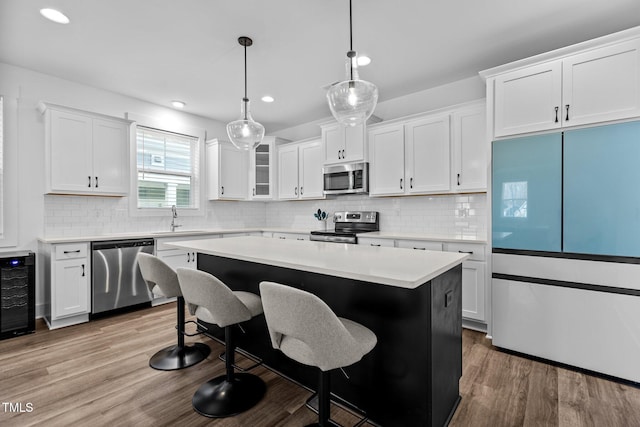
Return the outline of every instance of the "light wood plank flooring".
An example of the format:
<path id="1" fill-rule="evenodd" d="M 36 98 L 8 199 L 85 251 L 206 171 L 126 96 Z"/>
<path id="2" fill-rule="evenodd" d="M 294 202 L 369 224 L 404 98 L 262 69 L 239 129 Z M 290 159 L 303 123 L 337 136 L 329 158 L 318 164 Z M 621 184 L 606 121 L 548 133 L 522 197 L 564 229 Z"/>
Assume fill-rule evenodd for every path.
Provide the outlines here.
<path id="1" fill-rule="evenodd" d="M 0 401 L 32 405 L 33 411 L 21 413 L 10 412 L 5 404 L 0 404 L 0 426 L 150 426 L 283 427 L 303 426 L 314 421 L 317 417 L 303 405 L 311 393 L 261 366 L 252 371 L 267 382 L 267 396 L 252 410 L 232 418 L 211 419 L 198 415 L 191 407 L 192 395 L 200 384 L 224 372 L 224 365 L 217 358 L 224 346 L 205 337 L 186 338 L 206 342 L 213 350 L 209 359 L 189 369 L 170 372 L 157 371 L 148 367 L 148 360 L 155 351 L 175 342 L 175 305 L 166 305 L 97 320 L 84 324 L 51 331 L 39 320 L 36 334 L 0 341 Z M 481 333 L 465 330 L 463 336 L 463 376 L 460 383 L 462 400 L 451 423 L 452 426 L 640 426 L 640 389 L 630 386 L 497 351 Z M 332 418 L 349 427 L 358 419 L 343 409 L 333 407 Z M 239 355 L 239 363 L 248 365 L 252 362 Z"/>

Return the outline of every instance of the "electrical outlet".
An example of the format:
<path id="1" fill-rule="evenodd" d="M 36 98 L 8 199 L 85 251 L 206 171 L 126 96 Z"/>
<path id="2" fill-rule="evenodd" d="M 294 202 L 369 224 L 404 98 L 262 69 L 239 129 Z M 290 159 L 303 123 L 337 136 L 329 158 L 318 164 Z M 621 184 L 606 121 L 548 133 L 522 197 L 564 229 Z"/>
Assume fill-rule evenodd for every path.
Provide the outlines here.
<path id="1" fill-rule="evenodd" d="M 453 291 L 448 291 L 445 295 L 445 307 L 447 307 L 451 305 L 453 301 Z"/>

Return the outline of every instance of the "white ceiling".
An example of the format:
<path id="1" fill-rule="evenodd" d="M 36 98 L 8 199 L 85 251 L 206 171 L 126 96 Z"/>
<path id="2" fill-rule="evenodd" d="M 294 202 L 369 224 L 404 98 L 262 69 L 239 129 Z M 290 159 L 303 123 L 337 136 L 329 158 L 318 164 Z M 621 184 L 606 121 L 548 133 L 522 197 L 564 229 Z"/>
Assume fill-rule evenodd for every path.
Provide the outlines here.
<path id="1" fill-rule="evenodd" d="M 248 88 L 254 119 L 266 125 L 267 133 L 330 116 L 322 87 L 344 78 L 344 63 L 349 44 L 348 0 L 181 0 L 0 0 L 0 61 L 167 106 L 172 99 L 185 100 L 187 112 L 226 122 L 237 119 L 243 92 L 243 49 L 236 41 L 242 34 L 253 38 L 255 44 L 248 49 Z M 372 57 L 372 64 L 361 69 L 361 78 L 376 83 L 382 101 L 476 75 L 481 70 L 635 26 L 640 25 L 640 0 L 353 0 L 354 50 Z M 62 10 L 72 21 L 67 25 L 54 24 L 41 17 L 38 10 L 44 6 Z M 275 103 L 266 104 L 259 100 L 264 93 L 276 97 Z"/>

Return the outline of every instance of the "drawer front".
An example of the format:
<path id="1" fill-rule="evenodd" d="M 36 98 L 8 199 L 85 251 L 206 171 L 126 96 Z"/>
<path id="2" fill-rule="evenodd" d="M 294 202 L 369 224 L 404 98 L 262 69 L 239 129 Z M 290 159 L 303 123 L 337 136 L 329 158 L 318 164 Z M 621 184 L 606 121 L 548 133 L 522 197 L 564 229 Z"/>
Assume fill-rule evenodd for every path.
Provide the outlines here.
<path id="1" fill-rule="evenodd" d="M 392 239 L 384 239 L 368 238 L 358 237 L 357 240 L 358 244 L 363 245 L 370 246 L 393 247 L 394 247 L 394 240 Z"/>
<path id="2" fill-rule="evenodd" d="M 65 244 L 55 245 L 55 260 L 62 260 L 80 258 L 86 258 L 88 253 L 88 243 L 75 243 L 71 244 Z"/>
<path id="3" fill-rule="evenodd" d="M 449 252 L 454 252 L 467 253 L 471 256 L 467 259 L 469 260 L 481 261 L 486 262 L 485 248 L 484 244 L 455 243 L 454 243 L 449 243 L 446 250 Z"/>
<path id="4" fill-rule="evenodd" d="M 413 249 L 418 250 L 422 250 L 443 251 L 443 242 L 437 242 L 421 240 L 397 240 L 397 247 L 402 248 Z"/>

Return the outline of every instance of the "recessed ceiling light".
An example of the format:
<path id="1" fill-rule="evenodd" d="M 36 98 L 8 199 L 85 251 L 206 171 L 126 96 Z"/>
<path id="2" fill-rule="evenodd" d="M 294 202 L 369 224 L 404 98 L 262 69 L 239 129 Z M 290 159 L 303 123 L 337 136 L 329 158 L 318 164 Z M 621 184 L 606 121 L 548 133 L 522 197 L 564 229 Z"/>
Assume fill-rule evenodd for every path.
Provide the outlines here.
<path id="1" fill-rule="evenodd" d="M 57 23 L 62 24 L 68 24 L 70 21 L 68 17 L 61 12 L 57 10 L 48 8 L 45 8 L 40 10 L 41 15 L 50 20 Z"/>
<path id="2" fill-rule="evenodd" d="M 182 109 L 183 108 L 186 106 L 186 103 L 183 102 L 178 100 L 175 100 L 170 103 L 174 106 L 173 107 Z"/>
<path id="3" fill-rule="evenodd" d="M 272 96 L 266 95 L 261 98 L 261 100 L 264 102 L 269 103 L 274 102 L 274 98 Z"/>
<path id="4" fill-rule="evenodd" d="M 365 66 L 370 64 L 371 63 L 371 59 L 367 56 L 358 56 L 357 60 L 357 64 L 360 66 Z"/>

